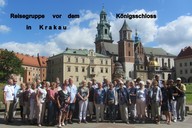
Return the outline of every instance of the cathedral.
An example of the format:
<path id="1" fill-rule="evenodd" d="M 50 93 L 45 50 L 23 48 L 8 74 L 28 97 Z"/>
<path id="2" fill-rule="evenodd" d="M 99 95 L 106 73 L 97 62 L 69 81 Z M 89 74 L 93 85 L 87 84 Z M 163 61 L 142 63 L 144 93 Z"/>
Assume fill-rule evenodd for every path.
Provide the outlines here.
<path id="1" fill-rule="evenodd" d="M 126 80 L 135 79 L 139 77 L 143 80 L 152 79 L 157 73 L 161 78 L 162 79 L 174 79 L 175 75 L 174 61 L 175 55 L 169 53 L 164 50 L 165 49 L 160 48 L 144 47 L 142 43 L 140 38 L 139 38 L 136 30 L 135 35 L 135 37 L 132 36 L 132 31 L 128 24 L 127 23 L 125 19 L 120 30 L 119 31 L 119 40 L 118 42 L 114 42 L 112 38 L 112 35 L 110 31 L 110 24 L 107 20 L 107 14 L 103 8 L 101 12 L 100 13 L 100 21 L 97 25 L 97 34 L 95 40 L 95 49 L 96 53 L 99 53 L 111 57 L 112 61 L 112 79 L 117 79 L 122 78 Z"/>

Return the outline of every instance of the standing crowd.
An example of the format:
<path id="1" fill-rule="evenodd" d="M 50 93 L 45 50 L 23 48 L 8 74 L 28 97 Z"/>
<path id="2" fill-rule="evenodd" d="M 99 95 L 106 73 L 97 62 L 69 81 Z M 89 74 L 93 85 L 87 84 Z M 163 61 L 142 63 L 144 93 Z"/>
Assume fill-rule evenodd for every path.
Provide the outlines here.
<path id="1" fill-rule="evenodd" d="M 164 114 L 166 118 L 166 123 L 170 125 L 171 122 L 184 121 L 185 117 L 185 99 L 186 101 L 185 93 L 186 89 L 185 85 L 181 83 L 181 79 L 177 78 L 175 83 L 172 79 L 166 81 L 164 80 L 160 80 L 158 75 L 155 75 L 155 79 L 151 80 L 143 81 L 139 78 L 133 81 L 115 80 L 111 82 L 105 78 L 103 82 L 98 82 L 94 79 L 87 82 L 84 79 L 78 87 L 73 84 L 72 78 L 67 79 L 61 84 L 57 78 L 56 82 L 52 82 L 36 80 L 36 82 L 28 83 L 22 83 L 19 87 L 15 78 L 9 78 L 3 90 L 3 94 L 4 98 L 3 101 L 5 105 L 5 120 L 7 123 L 12 122 L 15 116 L 17 106 L 20 105 L 20 112 L 21 120 L 25 123 L 36 124 L 40 127 L 42 125 L 47 125 L 51 126 L 56 125 L 59 127 L 69 124 L 73 124 L 73 116 L 78 115 L 78 123 L 87 123 L 87 121 L 93 121 L 94 114 L 96 116 L 96 123 L 108 120 L 109 122 L 114 123 L 118 120 L 123 120 L 121 121 L 128 124 L 131 123 L 144 123 L 147 121 L 151 121 L 157 124 L 159 124 Z"/>

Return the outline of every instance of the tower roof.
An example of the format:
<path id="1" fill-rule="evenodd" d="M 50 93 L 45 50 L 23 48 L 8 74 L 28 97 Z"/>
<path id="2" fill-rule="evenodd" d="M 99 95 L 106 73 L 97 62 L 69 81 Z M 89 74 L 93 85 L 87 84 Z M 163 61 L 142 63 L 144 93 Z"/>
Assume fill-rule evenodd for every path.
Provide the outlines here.
<path id="1" fill-rule="evenodd" d="M 106 14 L 105 10 L 103 5 L 102 10 L 100 14 L 101 15 L 106 15 L 107 13 Z"/>
<path id="2" fill-rule="evenodd" d="M 120 31 L 125 30 L 132 31 L 128 25 L 125 19 L 122 27 L 120 30 Z"/>

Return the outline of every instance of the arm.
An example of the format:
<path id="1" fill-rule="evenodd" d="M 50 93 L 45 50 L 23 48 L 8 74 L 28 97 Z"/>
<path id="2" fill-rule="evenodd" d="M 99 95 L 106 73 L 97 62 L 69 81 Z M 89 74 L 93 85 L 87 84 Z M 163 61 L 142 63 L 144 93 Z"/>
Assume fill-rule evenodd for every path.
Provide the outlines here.
<path id="1" fill-rule="evenodd" d="M 58 108 L 62 107 L 61 106 L 61 105 L 59 101 L 59 96 L 58 94 L 56 98 L 57 100 Z"/>

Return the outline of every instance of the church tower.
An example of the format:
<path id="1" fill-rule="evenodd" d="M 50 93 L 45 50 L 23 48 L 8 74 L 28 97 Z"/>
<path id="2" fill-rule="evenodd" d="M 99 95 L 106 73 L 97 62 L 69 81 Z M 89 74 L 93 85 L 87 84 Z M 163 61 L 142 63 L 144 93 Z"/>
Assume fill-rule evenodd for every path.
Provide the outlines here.
<path id="1" fill-rule="evenodd" d="M 113 42 L 112 37 L 110 30 L 110 26 L 111 27 L 107 20 L 107 14 L 104 9 L 104 6 L 100 14 L 100 23 L 97 24 L 97 32 L 95 40 L 95 46 L 96 50 L 95 48 L 96 53 L 102 53 L 102 47 L 104 46 L 101 46 L 105 43 L 111 43 Z"/>
<path id="2" fill-rule="evenodd" d="M 129 27 L 126 21 L 127 20 L 125 20 L 122 27 L 119 32 L 120 36 L 120 40 L 118 42 L 118 47 L 119 61 L 123 66 L 125 73 L 125 77 L 126 79 L 130 79 L 133 78 L 134 74 L 133 75 L 134 67 L 134 60 L 135 62 L 134 55 L 134 41 L 132 39 L 132 31 Z"/>

